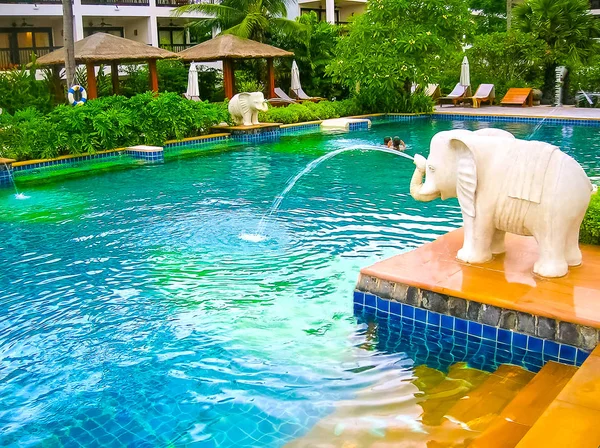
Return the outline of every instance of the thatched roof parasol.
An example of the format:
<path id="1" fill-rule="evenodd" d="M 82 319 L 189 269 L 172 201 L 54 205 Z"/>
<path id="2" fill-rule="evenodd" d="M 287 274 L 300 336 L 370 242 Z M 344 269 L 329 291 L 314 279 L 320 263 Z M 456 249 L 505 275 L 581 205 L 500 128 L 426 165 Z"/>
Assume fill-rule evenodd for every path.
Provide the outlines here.
<path id="1" fill-rule="evenodd" d="M 224 34 L 217 37 L 177 53 L 184 60 L 189 61 L 204 62 L 231 59 L 248 59 L 284 57 L 294 56 L 294 54 L 276 47 L 248 39 L 241 38 L 230 34 Z"/>
<path id="2" fill-rule="evenodd" d="M 77 64 L 110 62 L 117 61 L 122 62 L 158 59 L 178 58 L 179 56 L 175 53 L 138 42 L 104 33 L 96 33 L 76 42 L 75 43 L 75 59 Z M 65 63 L 65 49 L 61 48 L 41 57 L 36 60 L 36 65 L 61 65 Z"/>

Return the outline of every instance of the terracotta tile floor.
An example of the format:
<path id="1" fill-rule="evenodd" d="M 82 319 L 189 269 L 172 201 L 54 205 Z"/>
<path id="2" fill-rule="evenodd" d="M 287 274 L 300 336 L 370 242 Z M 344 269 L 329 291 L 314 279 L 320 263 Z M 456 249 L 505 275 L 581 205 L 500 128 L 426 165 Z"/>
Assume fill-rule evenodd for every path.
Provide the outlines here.
<path id="1" fill-rule="evenodd" d="M 455 256 L 463 241 L 463 231 L 459 229 L 445 235 L 433 242 L 406 253 L 393 257 L 361 270 L 363 274 L 394 282 L 402 283 L 453 296 L 584 325 L 600 328 L 600 247 L 582 245 L 583 259 L 582 266 L 571 268 L 565 277 L 557 279 L 545 279 L 535 276 L 531 271 L 538 254 L 537 244 L 533 238 L 506 234 L 506 254 L 495 257 L 491 262 L 479 265 L 468 265 L 456 260 Z"/>

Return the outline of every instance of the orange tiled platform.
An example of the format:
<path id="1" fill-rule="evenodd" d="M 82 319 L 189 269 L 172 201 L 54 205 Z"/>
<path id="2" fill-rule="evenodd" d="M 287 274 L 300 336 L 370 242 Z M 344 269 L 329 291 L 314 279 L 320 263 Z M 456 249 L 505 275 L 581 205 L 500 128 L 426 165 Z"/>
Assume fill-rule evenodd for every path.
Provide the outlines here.
<path id="1" fill-rule="evenodd" d="M 361 275 L 414 287 L 499 307 L 600 329 L 600 247 L 582 245 L 583 259 L 582 266 L 571 268 L 567 276 L 557 279 L 545 279 L 535 276 L 531 271 L 538 254 L 537 244 L 533 238 L 506 234 L 506 254 L 497 257 L 489 263 L 478 265 L 468 265 L 456 260 L 455 256 L 463 241 L 463 230 L 459 229 L 443 236 L 433 242 L 406 253 L 393 257 L 361 270 Z"/>

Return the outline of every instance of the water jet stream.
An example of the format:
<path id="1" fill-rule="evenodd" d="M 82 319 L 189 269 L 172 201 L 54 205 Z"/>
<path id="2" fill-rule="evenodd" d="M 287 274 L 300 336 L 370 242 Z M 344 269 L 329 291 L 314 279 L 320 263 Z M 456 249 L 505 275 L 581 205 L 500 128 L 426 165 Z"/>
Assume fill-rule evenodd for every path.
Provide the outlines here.
<path id="1" fill-rule="evenodd" d="M 344 152 L 362 150 L 360 151 L 370 150 L 379 151 L 388 153 L 406 158 L 412 161 L 413 157 L 401 151 L 395 150 L 373 145 L 358 145 L 344 148 L 330 152 L 312 161 L 302 170 L 289 180 L 285 188 L 274 200 L 268 212 L 264 214 L 259 223 L 256 232 L 252 234 L 242 233 L 239 237 L 247 241 L 256 242 L 264 241 L 267 237 L 263 234 L 266 221 L 272 214 L 276 212 L 287 194 L 295 185 L 300 178 L 309 173 L 326 160 Z"/>

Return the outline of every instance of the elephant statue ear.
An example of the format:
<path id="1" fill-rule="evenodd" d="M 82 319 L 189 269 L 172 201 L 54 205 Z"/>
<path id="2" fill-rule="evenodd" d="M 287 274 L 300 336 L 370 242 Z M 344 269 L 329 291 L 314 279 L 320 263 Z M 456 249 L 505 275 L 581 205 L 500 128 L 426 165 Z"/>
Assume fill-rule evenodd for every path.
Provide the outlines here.
<path id="1" fill-rule="evenodd" d="M 252 96 L 251 93 L 244 92 L 238 94 L 239 96 L 239 103 L 242 114 L 247 114 L 250 110 L 250 104 Z"/>
<path id="2" fill-rule="evenodd" d="M 473 150 L 474 146 L 471 137 L 464 138 L 454 138 L 450 140 L 450 147 L 457 153 L 457 197 L 462 210 L 467 216 L 475 218 L 475 200 L 477 185 L 477 169 L 475 157 Z"/>

